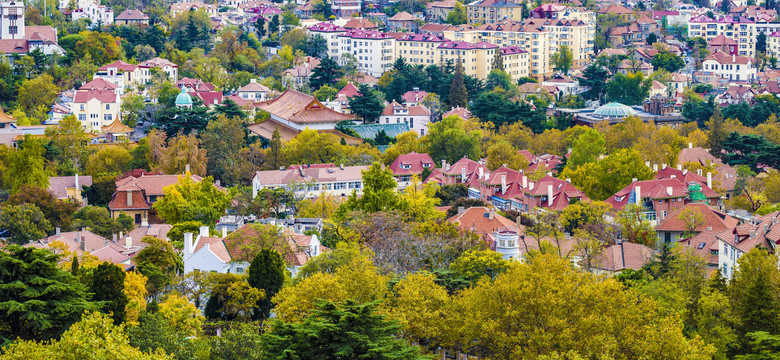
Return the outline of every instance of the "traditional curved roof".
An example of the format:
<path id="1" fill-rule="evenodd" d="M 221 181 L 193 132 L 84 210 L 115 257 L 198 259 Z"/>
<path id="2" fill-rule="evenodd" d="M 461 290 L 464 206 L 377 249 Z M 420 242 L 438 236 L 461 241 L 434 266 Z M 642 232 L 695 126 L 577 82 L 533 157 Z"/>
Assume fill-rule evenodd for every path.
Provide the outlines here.
<path id="1" fill-rule="evenodd" d="M 16 120 L 10 116 L 8 115 L 0 108 L 0 123 L 7 123 L 16 122 Z"/>
<path id="2" fill-rule="evenodd" d="M 634 110 L 627 106 L 616 102 L 612 102 L 607 104 L 600 107 L 594 111 L 593 115 L 609 118 L 623 118 L 632 115 L 636 113 Z"/>
<path id="3" fill-rule="evenodd" d="M 121 123 L 117 117 L 113 122 L 108 125 L 102 127 L 101 129 L 103 133 L 122 134 L 132 133 L 135 130 Z"/>
<path id="4" fill-rule="evenodd" d="M 275 99 L 259 104 L 258 108 L 287 121 L 299 124 L 314 123 L 336 123 L 345 120 L 355 119 L 353 115 L 346 115 L 335 111 L 328 108 L 312 96 L 290 89 L 289 89 Z"/>

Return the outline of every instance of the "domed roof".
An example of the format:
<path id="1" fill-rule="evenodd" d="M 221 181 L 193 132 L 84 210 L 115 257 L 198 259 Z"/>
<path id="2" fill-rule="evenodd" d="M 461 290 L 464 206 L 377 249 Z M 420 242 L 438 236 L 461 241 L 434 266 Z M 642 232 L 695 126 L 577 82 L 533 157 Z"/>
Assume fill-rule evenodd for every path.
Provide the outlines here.
<path id="1" fill-rule="evenodd" d="M 178 106 L 189 106 L 193 105 L 191 97 L 186 91 L 186 87 L 182 87 L 181 92 L 177 97 L 175 101 L 175 105 Z"/>
<path id="2" fill-rule="evenodd" d="M 616 102 L 612 102 L 607 104 L 600 107 L 594 111 L 594 115 L 609 118 L 623 118 L 637 113 L 631 108 L 627 106 Z"/>

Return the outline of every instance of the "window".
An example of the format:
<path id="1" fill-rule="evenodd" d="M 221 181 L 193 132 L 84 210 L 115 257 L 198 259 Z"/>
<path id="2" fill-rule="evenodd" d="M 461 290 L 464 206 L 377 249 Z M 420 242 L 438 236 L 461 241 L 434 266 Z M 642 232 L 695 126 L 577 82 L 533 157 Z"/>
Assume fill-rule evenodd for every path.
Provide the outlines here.
<path id="1" fill-rule="evenodd" d="M 85 105 L 83 104 L 80 105 L 80 110 L 83 111 L 85 110 Z"/>
<path id="2" fill-rule="evenodd" d="M 334 183 L 334 190 L 339 190 L 346 189 L 347 187 L 347 183 L 343 182 L 339 182 L 341 183 Z"/>
<path id="3" fill-rule="evenodd" d="M 104 114 L 104 121 L 112 121 L 112 114 Z"/>
<path id="4" fill-rule="evenodd" d="M 79 114 L 78 116 L 78 120 L 80 121 L 84 121 L 88 120 L 86 118 L 86 114 Z"/>
<path id="5" fill-rule="evenodd" d="M 362 183 L 359 181 L 355 181 L 357 182 L 349 182 L 348 187 L 349 185 L 349 189 L 359 189 L 362 187 Z"/>
<path id="6" fill-rule="evenodd" d="M 237 267 L 236 269 L 236 273 L 244 273 L 244 268 L 242 267 Z"/>
<path id="7" fill-rule="evenodd" d="M 18 34 L 18 26 L 9 26 L 9 33 L 12 34 Z"/>

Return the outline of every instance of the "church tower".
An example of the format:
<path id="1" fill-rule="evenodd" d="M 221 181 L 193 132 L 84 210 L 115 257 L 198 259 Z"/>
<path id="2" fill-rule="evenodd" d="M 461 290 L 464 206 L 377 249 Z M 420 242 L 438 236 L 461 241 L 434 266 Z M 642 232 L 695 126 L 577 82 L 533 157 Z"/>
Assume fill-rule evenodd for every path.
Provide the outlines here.
<path id="1" fill-rule="evenodd" d="M 9 1 L 4 1 L 0 2 L 0 39 L 6 40 L 9 39 L 25 39 L 25 13 L 24 2 L 20 0 L 13 0 Z"/>

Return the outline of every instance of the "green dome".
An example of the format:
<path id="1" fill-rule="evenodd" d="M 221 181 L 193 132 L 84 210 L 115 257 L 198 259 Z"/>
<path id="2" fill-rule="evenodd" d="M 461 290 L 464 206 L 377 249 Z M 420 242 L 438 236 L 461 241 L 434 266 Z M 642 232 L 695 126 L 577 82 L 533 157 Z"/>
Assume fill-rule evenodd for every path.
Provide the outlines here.
<path id="1" fill-rule="evenodd" d="M 181 92 L 177 97 L 175 101 L 175 105 L 178 106 L 189 106 L 193 105 L 191 97 L 186 91 L 186 87 L 182 86 Z"/>
<path id="2" fill-rule="evenodd" d="M 594 111 L 594 115 L 606 118 L 623 118 L 637 113 L 631 108 L 625 105 L 616 102 L 612 102 L 607 104 L 600 107 Z"/>

